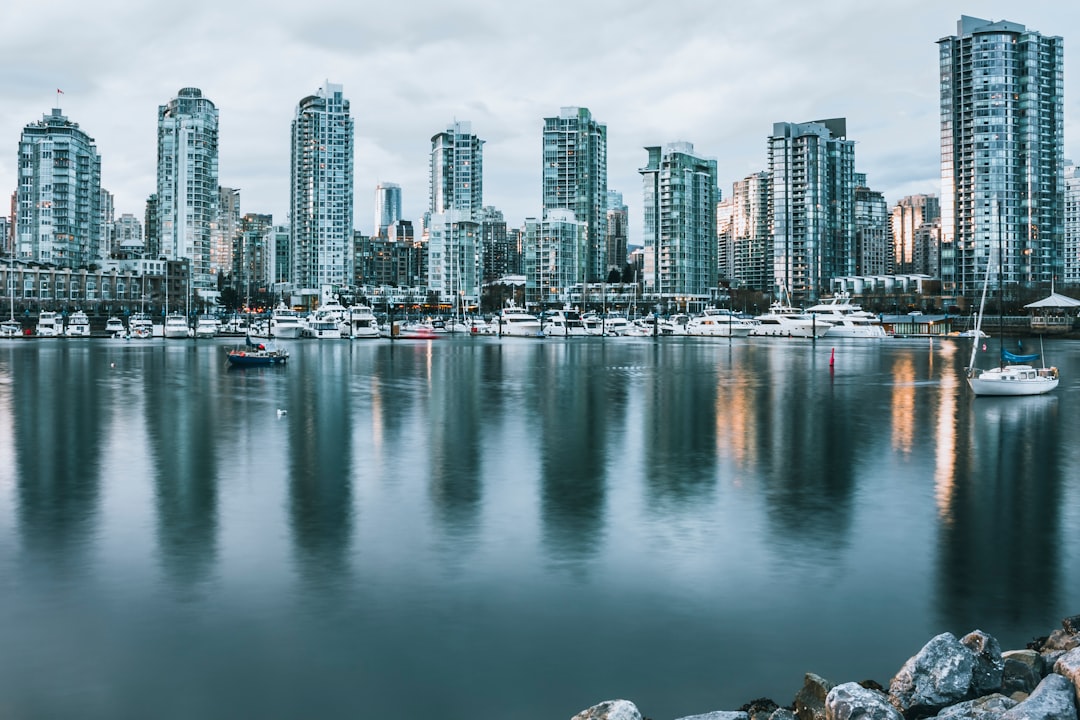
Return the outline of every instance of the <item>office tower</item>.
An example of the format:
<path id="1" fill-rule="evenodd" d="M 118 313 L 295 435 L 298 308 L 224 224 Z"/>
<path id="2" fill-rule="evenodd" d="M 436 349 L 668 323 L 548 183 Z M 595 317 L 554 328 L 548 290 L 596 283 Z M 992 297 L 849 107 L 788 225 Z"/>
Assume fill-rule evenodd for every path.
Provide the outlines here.
<path id="1" fill-rule="evenodd" d="M 508 240 L 507 225 L 502 212 L 492 206 L 487 206 L 481 209 L 480 219 L 480 244 L 483 257 L 483 282 L 490 282 L 509 274 L 515 262 L 513 257 L 516 249 L 511 246 Z"/>
<path id="2" fill-rule="evenodd" d="M 15 238 L 15 255 L 17 259 L 51 264 L 72 269 L 86 266 L 100 258 L 102 237 L 101 214 L 100 159 L 93 139 L 55 108 L 41 120 L 25 127 L 20 138 L 17 164 L 19 175 L 14 212 Z"/>
<path id="3" fill-rule="evenodd" d="M 113 234 L 115 250 L 121 257 L 132 258 L 140 256 L 145 250 L 143 231 L 143 226 L 133 214 L 125 213 L 113 222 Z"/>
<path id="4" fill-rule="evenodd" d="M 325 285 L 344 287 L 352 284 L 354 267 L 353 218 L 354 122 L 350 115 L 350 102 L 343 97 L 342 85 L 327 82 L 313 95 L 307 96 L 299 102 L 292 125 L 291 156 L 291 216 L 293 283 L 298 289 L 319 291 Z"/>
<path id="5" fill-rule="evenodd" d="M 581 237 L 585 231 L 585 224 L 577 220 L 576 214 L 570 210 L 555 209 L 546 211 L 542 219 L 526 218 L 523 261 L 526 279 L 525 300 L 527 305 L 541 310 L 561 306 L 568 302 L 573 288 L 581 282 L 584 256 L 581 252 Z"/>
<path id="6" fill-rule="evenodd" d="M 663 302 L 680 304 L 686 300 L 709 300 L 711 289 L 718 287 L 716 214 L 718 193 L 716 160 L 697 155 L 691 142 L 677 142 L 664 147 L 648 147 L 648 165 L 642 169 L 644 197 L 645 288 Z"/>
<path id="7" fill-rule="evenodd" d="M 594 119 L 587 108 L 563 107 L 557 117 L 545 118 L 543 137 L 543 210 L 565 209 L 573 212 L 583 228 L 580 238 L 583 260 L 580 264 L 580 274 L 574 282 L 598 282 L 606 279 L 608 262 L 606 257 L 607 167 L 607 127 Z"/>
<path id="8" fill-rule="evenodd" d="M 473 134 L 470 122 L 454 122 L 446 130 L 431 137 L 429 211 L 432 215 L 453 210 L 479 214 L 483 201 L 483 141 Z"/>
<path id="9" fill-rule="evenodd" d="M 732 265 L 731 282 L 736 286 L 762 292 L 769 291 L 773 287 L 770 220 L 770 175 L 766 172 L 758 172 L 733 183 L 731 198 L 731 240 L 730 261 Z"/>
<path id="10" fill-rule="evenodd" d="M 1049 286 L 1063 273 L 1062 246 L 1064 227 L 1063 68 L 1063 42 L 1061 37 L 1046 37 L 1013 21 L 991 21 L 961 15 L 955 35 L 939 39 L 941 122 L 942 291 L 973 297 L 980 289 L 989 262 L 1002 269 L 1005 288 Z"/>
<path id="11" fill-rule="evenodd" d="M 893 257 L 889 226 L 889 210 L 883 194 L 866 186 L 865 175 L 856 173 L 857 183 L 854 192 L 854 202 L 853 206 L 855 237 L 854 251 L 855 255 L 855 275 L 881 275 L 890 273 L 893 263 Z"/>
<path id="12" fill-rule="evenodd" d="M 168 260 L 189 259 L 191 288 L 202 296 L 217 291 L 216 280 L 211 273 L 211 228 L 216 216 L 218 200 L 218 111 L 212 102 L 197 88 L 182 88 L 175 99 L 158 109 L 157 166 L 157 242 L 161 256 Z"/>
<path id="13" fill-rule="evenodd" d="M 607 196 L 606 225 L 605 254 L 609 279 L 612 271 L 617 271 L 620 276 L 627 265 L 628 239 L 628 209 L 623 200 L 622 192 L 608 191 Z"/>
<path id="14" fill-rule="evenodd" d="M 926 256 L 918 252 L 916 239 L 920 229 L 926 223 L 931 223 L 940 217 L 940 204 L 937 196 L 921 194 L 903 197 L 893 208 L 891 214 L 891 226 L 894 262 L 893 272 L 901 274 L 918 273 L 929 273 L 929 265 L 925 262 Z"/>
<path id="15" fill-rule="evenodd" d="M 402 200 L 401 187 L 394 183 L 380 183 L 375 188 L 374 236 L 386 237 L 388 226 L 402 219 Z"/>
<path id="16" fill-rule="evenodd" d="M 779 298 L 795 303 L 815 300 L 831 289 L 831 278 L 853 275 L 855 270 L 854 195 L 854 142 L 846 138 L 846 119 L 836 118 L 802 123 L 775 123 L 769 142 L 769 163 L 772 234 L 771 291 Z"/>
<path id="17" fill-rule="evenodd" d="M 1080 166 L 1075 165 L 1070 160 L 1065 163 L 1064 180 L 1065 184 L 1064 199 L 1064 253 L 1063 282 L 1067 285 L 1073 285 L 1080 284 Z"/>
<path id="18" fill-rule="evenodd" d="M 212 227 L 211 266 L 211 272 L 216 275 L 231 272 L 233 268 L 233 254 L 241 219 L 240 202 L 240 189 L 220 187 L 218 197 L 217 213 Z"/>

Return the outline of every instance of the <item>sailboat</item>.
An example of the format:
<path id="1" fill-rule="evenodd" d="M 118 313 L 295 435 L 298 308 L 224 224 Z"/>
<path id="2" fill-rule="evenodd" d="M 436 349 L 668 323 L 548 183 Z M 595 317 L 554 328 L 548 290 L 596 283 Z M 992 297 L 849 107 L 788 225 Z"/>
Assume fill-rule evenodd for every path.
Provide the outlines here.
<path id="1" fill-rule="evenodd" d="M 980 371 L 976 366 L 976 356 L 980 346 L 981 328 L 990 273 L 992 254 L 988 258 L 979 310 L 976 323 L 971 357 L 967 371 L 967 382 L 976 396 L 1031 396 L 1044 394 L 1055 389 L 1059 383 L 1058 368 L 1035 367 L 1029 364 L 1040 358 L 1040 354 L 1015 354 L 1005 349 L 1003 341 L 1003 327 L 999 328 L 999 342 L 1000 362 L 998 367 Z M 999 301 L 999 318 L 1003 315 L 1001 300 L 1003 280 L 1003 264 L 1001 242 L 1000 203 L 998 207 L 999 221 L 999 264 L 998 279 Z"/>
<path id="2" fill-rule="evenodd" d="M 8 291 L 11 301 L 10 318 L 0 323 L 0 337 L 16 337 L 22 335 L 21 323 L 14 316 L 14 299 L 15 289 L 14 266 L 14 259 L 9 259 L 9 267 L 7 281 Z"/>

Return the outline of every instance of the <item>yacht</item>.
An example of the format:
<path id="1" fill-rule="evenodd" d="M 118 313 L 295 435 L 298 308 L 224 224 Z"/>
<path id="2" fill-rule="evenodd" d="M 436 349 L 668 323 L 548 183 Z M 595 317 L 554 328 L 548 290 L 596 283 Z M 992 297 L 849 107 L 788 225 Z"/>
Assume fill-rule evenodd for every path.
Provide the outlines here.
<path id="1" fill-rule="evenodd" d="M 57 313 L 52 311 L 40 311 L 35 333 L 40 337 L 54 337 L 60 334 L 57 324 Z"/>
<path id="2" fill-rule="evenodd" d="M 106 322 L 105 331 L 110 338 L 120 338 L 125 336 L 127 332 L 121 319 L 115 316 L 110 316 Z"/>
<path id="3" fill-rule="evenodd" d="M 559 337 L 584 336 L 589 335 L 580 314 L 577 310 L 565 308 L 548 313 L 543 327 L 544 335 L 550 337 Z"/>
<path id="4" fill-rule="evenodd" d="M 163 329 L 163 334 L 165 338 L 190 338 L 188 320 L 183 314 L 175 313 L 169 313 L 165 319 Z"/>
<path id="5" fill-rule="evenodd" d="M 347 336 L 350 329 L 349 316 L 348 310 L 336 300 L 332 300 L 321 305 L 309 316 L 308 321 L 309 325 L 315 318 L 324 323 L 332 320 L 337 324 L 339 333 L 338 337 Z"/>
<path id="6" fill-rule="evenodd" d="M 149 315 L 143 313 L 139 313 L 131 316 L 129 320 L 129 336 L 133 339 L 150 339 L 153 335 L 153 326 L 152 321 Z"/>
<path id="7" fill-rule="evenodd" d="M 309 317 L 301 332 L 301 337 L 319 339 L 338 339 L 342 338 L 341 324 L 334 311 L 325 311 L 322 307 Z"/>
<path id="8" fill-rule="evenodd" d="M 691 318 L 686 325 L 686 334 L 693 336 L 724 337 L 747 337 L 754 328 L 754 322 L 741 317 L 732 311 L 713 308 L 708 308 L 702 315 Z"/>
<path id="9" fill-rule="evenodd" d="M 494 322 L 494 333 L 501 336 L 522 337 L 543 337 L 541 322 L 537 317 L 511 303 L 499 313 Z"/>
<path id="10" fill-rule="evenodd" d="M 69 317 L 64 332 L 64 337 L 90 337 L 90 326 L 88 318 L 85 312 L 81 311 L 75 311 Z"/>
<path id="11" fill-rule="evenodd" d="M 12 317 L 0 323 L 0 337 L 15 337 L 23 335 L 20 321 L 16 319 L 12 316 Z"/>
<path id="12" fill-rule="evenodd" d="M 755 337 L 792 337 L 815 338 L 822 337 L 833 325 L 829 322 L 821 319 L 817 316 L 805 313 L 801 309 L 774 303 L 768 312 L 757 317 L 755 325 L 748 335 Z"/>
<path id="13" fill-rule="evenodd" d="M 275 338 L 282 339 L 294 339 L 300 337 L 304 324 L 304 318 L 300 313 L 287 308 L 283 305 L 279 305 L 272 312 L 270 322 L 270 335 Z"/>
<path id="14" fill-rule="evenodd" d="M 839 293 L 826 302 L 807 308 L 806 312 L 832 324 L 825 334 L 826 337 L 878 339 L 888 337 L 878 317 L 855 304 L 851 304 L 849 293 Z"/>
<path id="15" fill-rule="evenodd" d="M 379 324 L 371 307 L 364 305 L 353 305 L 348 308 L 349 337 L 357 339 L 371 339 L 380 337 L 380 331 Z"/>
<path id="16" fill-rule="evenodd" d="M 208 315 L 203 315 L 198 318 L 195 329 L 195 338 L 211 338 L 217 336 L 219 331 L 219 324 L 215 317 Z"/>

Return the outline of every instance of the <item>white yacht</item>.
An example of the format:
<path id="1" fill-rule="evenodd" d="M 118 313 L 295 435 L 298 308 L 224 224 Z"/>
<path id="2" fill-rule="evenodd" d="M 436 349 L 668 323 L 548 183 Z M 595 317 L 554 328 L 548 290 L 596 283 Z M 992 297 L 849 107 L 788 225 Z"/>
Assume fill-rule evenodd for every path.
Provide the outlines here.
<path id="1" fill-rule="evenodd" d="M 315 320 L 325 323 L 331 320 L 337 324 L 339 332 L 338 337 L 342 337 L 347 336 L 350 328 L 348 310 L 336 300 L 330 300 L 317 308 L 308 318 L 308 324 Z"/>
<path id="2" fill-rule="evenodd" d="M 828 337 L 881 339 L 887 336 L 879 318 L 872 313 L 864 310 L 858 304 L 851 304 L 849 293 L 838 293 L 828 301 L 808 308 L 806 312 L 828 322 L 832 325 L 824 335 Z"/>
<path id="3" fill-rule="evenodd" d="M 300 337 L 304 324 L 304 319 L 301 313 L 287 308 L 283 305 L 279 305 L 272 312 L 270 322 L 270 335 L 275 338 L 282 339 L 294 339 Z"/>
<path id="4" fill-rule="evenodd" d="M 90 326 L 88 318 L 85 312 L 81 311 L 75 311 L 69 317 L 64 332 L 64 337 L 90 337 Z"/>
<path id="5" fill-rule="evenodd" d="M 219 324 L 215 317 L 208 315 L 203 315 L 198 318 L 195 329 L 195 338 L 211 338 L 217 336 L 219 332 Z"/>
<path id="6" fill-rule="evenodd" d="M 165 319 L 163 329 L 163 334 L 165 338 L 189 338 L 189 331 L 188 320 L 183 314 L 175 313 L 169 313 Z"/>
<path id="7" fill-rule="evenodd" d="M 511 303 L 499 313 L 494 322 L 494 331 L 496 335 L 516 337 L 543 337 L 542 327 L 539 319 L 521 308 Z"/>
<path id="8" fill-rule="evenodd" d="M 153 324 L 149 315 L 142 313 L 132 315 L 129 319 L 129 336 L 133 339 L 150 339 L 153 335 Z"/>
<path id="9" fill-rule="evenodd" d="M 20 322 L 12 316 L 8 319 L 0 323 L 0 337 L 15 337 L 23 335 Z"/>
<path id="10" fill-rule="evenodd" d="M 371 307 L 364 305 L 353 305 L 348 308 L 349 332 L 349 337 L 357 339 L 371 339 L 380 337 L 380 331 L 379 324 Z"/>
<path id="11" fill-rule="evenodd" d="M 126 336 L 127 332 L 121 319 L 116 316 L 110 316 L 106 322 L 105 331 L 110 338 L 121 338 Z"/>
<path id="12" fill-rule="evenodd" d="M 804 313 L 801 309 L 774 303 L 768 312 L 756 318 L 756 323 L 749 335 L 753 337 L 796 337 L 809 338 L 822 337 L 831 328 L 832 324 L 813 315 Z"/>
<path id="13" fill-rule="evenodd" d="M 702 315 L 691 318 L 686 325 L 686 334 L 693 336 L 724 337 L 747 337 L 754 328 L 754 322 L 741 317 L 729 310 L 707 308 Z"/>
<path id="14" fill-rule="evenodd" d="M 543 328 L 544 335 L 548 337 L 557 337 L 586 336 L 588 333 L 579 311 L 565 308 L 547 313 Z"/>
<path id="15" fill-rule="evenodd" d="M 42 337 L 54 337 L 59 335 L 60 331 L 57 324 L 57 313 L 52 311 L 40 311 L 36 331 L 37 336 Z"/>
<path id="16" fill-rule="evenodd" d="M 340 321 L 334 312 L 324 312 L 322 307 L 308 318 L 301 332 L 301 337 L 319 339 L 340 339 L 342 335 Z"/>

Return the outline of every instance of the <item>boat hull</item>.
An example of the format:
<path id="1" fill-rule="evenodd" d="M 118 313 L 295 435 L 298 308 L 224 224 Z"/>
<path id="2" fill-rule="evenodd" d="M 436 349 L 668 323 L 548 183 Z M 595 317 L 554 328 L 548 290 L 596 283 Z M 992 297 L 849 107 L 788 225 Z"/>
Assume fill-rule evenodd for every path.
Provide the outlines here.
<path id="1" fill-rule="evenodd" d="M 288 353 L 283 351 L 253 350 L 232 350 L 227 353 L 227 358 L 230 365 L 242 367 L 278 365 L 286 363 L 288 357 Z"/>
<path id="2" fill-rule="evenodd" d="M 1031 396 L 1045 394 L 1057 388 L 1060 380 L 1055 369 L 1037 369 L 1030 366 L 1014 365 L 988 370 L 968 378 L 969 385 L 976 396 Z"/>

